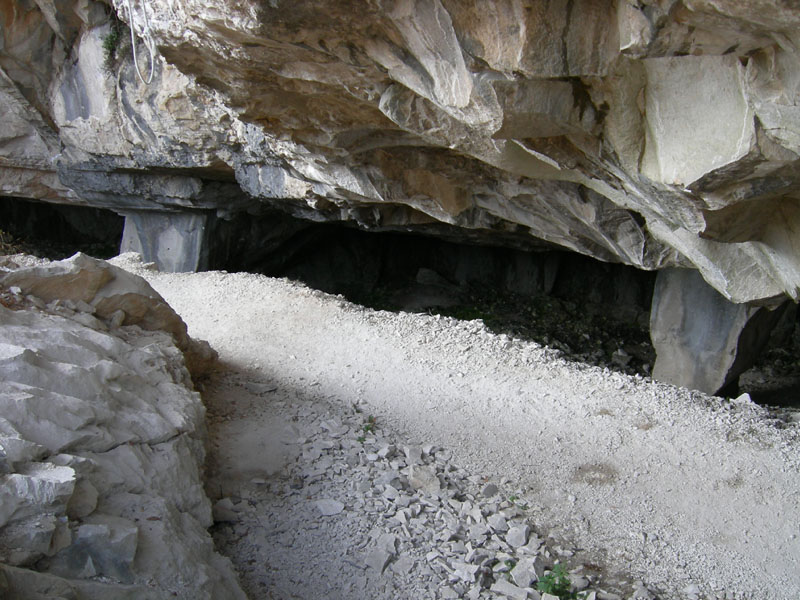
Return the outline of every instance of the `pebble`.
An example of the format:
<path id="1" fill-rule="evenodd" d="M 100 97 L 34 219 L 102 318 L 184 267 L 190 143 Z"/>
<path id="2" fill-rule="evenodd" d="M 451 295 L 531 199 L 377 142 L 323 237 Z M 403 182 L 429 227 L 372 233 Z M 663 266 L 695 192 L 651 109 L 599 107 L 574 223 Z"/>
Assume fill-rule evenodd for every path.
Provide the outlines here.
<path id="1" fill-rule="evenodd" d="M 331 499 L 319 499 L 315 503 L 320 512 L 324 516 L 332 516 L 341 513 L 344 508 L 344 504 L 339 501 Z"/>
<path id="2" fill-rule="evenodd" d="M 483 489 L 481 493 L 483 497 L 488 498 L 492 497 L 498 493 L 498 489 L 496 485 L 490 483 L 486 485 Z"/>
<path id="3" fill-rule="evenodd" d="M 504 579 L 499 579 L 491 586 L 490 591 L 501 594 L 514 600 L 528 600 L 528 591 L 513 584 Z M 541 597 L 545 600 L 550 600 L 545 598 L 546 594 Z M 560 600 L 554 596 L 555 600 Z"/>

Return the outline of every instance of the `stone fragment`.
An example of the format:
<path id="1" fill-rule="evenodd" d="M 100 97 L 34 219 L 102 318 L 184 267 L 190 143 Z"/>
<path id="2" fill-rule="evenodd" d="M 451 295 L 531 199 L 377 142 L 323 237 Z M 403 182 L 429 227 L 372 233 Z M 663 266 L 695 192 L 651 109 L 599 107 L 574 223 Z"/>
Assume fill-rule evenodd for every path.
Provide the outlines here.
<path id="1" fill-rule="evenodd" d="M 516 585 L 523 588 L 527 587 L 531 587 L 533 583 L 537 581 L 539 577 L 534 566 L 534 560 L 530 558 L 524 558 L 519 560 L 510 573 L 513 580 Z"/>
<path id="2" fill-rule="evenodd" d="M 634 589 L 630 600 L 654 600 L 655 596 L 650 591 L 642 582 L 635 582 Z"/>
<path id="3" fill-rule="evenodd" d="M 415 489 L 429 495 L 437 494 L 441 489 L 441 484 L 434 469 L 428 466 L 421 466 L 413 464 L 409 467 L 409 472 L 408 479 L 411 486 Z"/>
<path id="4" fill-rule="evenodd" d="M 389 533 L 384 533 L 379 536 L 376 543 L 376 547 L 389 553 L 393 555 L 397 553 L 396 552 L 397 536 Z"/>
<path id="5" fill-rule="evenodd" d="M 501 594 L 514 600 L 527 600 L 528 594 L 526 590 L 515 585 L 502 578 L 493 583 L 490 589 L 493 592 Z M 543 600 L 548 600 L 543 597 Z"/>
<path id="6" fill-rule="evenodd" d="M 487 517 L 487 522 L 489 526 L 493 531 L 498 532 L 506 532 L 509 528 L 506 519 L 500 514 L 494 514 Z"/>
<path id="7" fill-rule="evenodd" d="M 396 561 L 392 565 L 392 570 L 399 574 L 409 574 L 412 570 L 415 564 L 415 560 L 410 556 L 406 554 L 402 554 L 404 555 L 399 556 Z"/>
<path id="8" fill-rule="evenodd" d="M 454 570 L 454 574 L 460 579 L 468 583 L 472 583 L 475 581 L 476 575 L 479 569 L 479 565 L 470 564 L 463 562 L 455 561 L 451 563 Z"/>
<path id="9" fill-rule="evenodd" d="M 422 460 L 423 450 L 418 446 L 406 446 L 403 448 L 406 459 L 409 466 L 414 465 L 418 465 L 422 464 Z"/>
<path id="10" fill-rule="evenodd" d="M 482 489 L 482 496 L 486 498 L 490 498 L 498 493 L 498 489 L 495 484 L 489 483 Z"/>
<path id="11" fill-rule="evenodd" d="M 395 446 L 388 444 L 386 444 L 381 447 L 377 453 L 380 458 L 390 458 L 394 455 L 395 451 Z"/>
<path id="12" fill-rule="evenodd" d="M 314 502 L 317 508 L 323 516 L 332 516 L 341 513 L 344 508 L 344 504 L 338 500 L 330 499 L 321 499 Z"/>
<path id="13" fill-rule="evenodd" d="M 384 550 L 378 548 L 374 548 L 369 551 L 365 557 L 364 561 L 366 565 L 379 573 L 383 573 L 391 558 L 391 554 Z"/>
<path id="14" fill-rule="evenodd" d="M 585 589 L 589 586 L 589 581 L 586 577 L 580 576 L 571 576 L 571 588 L 575 591 L 581 591 Z"/>
<path id="15" fill-rule="evenodd" d="M 525 545 L 527 541 L 530 529 L 527 524 L 513 526 L 511 527 L 505 537 L 506 542 L 513 548 L 517 548 Z"/>

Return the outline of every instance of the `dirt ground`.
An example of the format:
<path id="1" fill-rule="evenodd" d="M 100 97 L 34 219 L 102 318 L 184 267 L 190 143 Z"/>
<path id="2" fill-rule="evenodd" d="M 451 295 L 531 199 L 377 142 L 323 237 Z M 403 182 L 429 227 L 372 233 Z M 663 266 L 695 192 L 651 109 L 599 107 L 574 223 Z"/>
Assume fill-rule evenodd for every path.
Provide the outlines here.
<path id="1" fill-rule="evenodd" d="M 363 567 L 347 561 L 347 548 L 361 532 L 366 513 L 353 498 L 354 489 L 340 491 L 350 502 L 335 528 L 319 525 L 319 514 L 252 489 L 275 490 L 309 458 L 291 443 L 327 419 L 341 424 L 371 415 L 385 439 L 411 445 L 433 445 L 447 451 L 448 461 L 480 481 L 493 481 L 523 499 L 527 517 L 571 567 L 597 568 L 612 588 L 628 595 L 639 580 L 660 598 L 793 599 L 800 597 L 800 488 L 797 420 L 790 412 L 780 419 L 744 398 L 728 401 L 596 367 L 565 361 L 552 349 L 489 332 L 481 321 L 462 321 L 429 315 L 372 311 L 289 281 L 242 273 L 163 274 L 143 268 L 126 255 L 116 262 L 146 277 L 184 319 L 192 336 L 208 340 L 220 355 L 222 369 L 205 383 L 212 443 L 209 465 L 211 495 L 247 501 L 238 524 L 217 533 L 221 552 L 231 555 L 252 598 L 348 598 L 355 587 L 341 583 L 359 580 L 374 597 L 415 597 L 413 575 L 391 585 L 366 581 Z M 337 486 L 348 487 L 346 476 L 318 474 L 312 493 L 335 498 Z"/>

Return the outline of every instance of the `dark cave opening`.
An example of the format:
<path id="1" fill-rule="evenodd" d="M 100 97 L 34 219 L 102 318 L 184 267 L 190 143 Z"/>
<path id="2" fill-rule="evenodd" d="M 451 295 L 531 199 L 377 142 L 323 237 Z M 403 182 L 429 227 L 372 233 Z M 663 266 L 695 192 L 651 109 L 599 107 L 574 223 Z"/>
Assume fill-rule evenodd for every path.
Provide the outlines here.
<path id="1" fill-rule="evenodd" d="M 313 288 L 340 295 L 357 304 L 380 310 L 422 312 L 468 320 L 479 318 L 493 331 L 552 346 L 573 359 L 636 374 L 647 375 L 655 357 L 648 333 L 649 311 L 655 274 L 622 265 L 605 263 L 567 251 L 526 251 L 512 248 L 458 243 L 427 236 L 395 232 L 369 232 L 339 225 L 317 224 L 294 234 L 285 244 L 292 252 L 280 254 L 282 260 L 250 265 L 249 270 L 300 281 Z"/>
<path id="2" fill-rule="evenodd" d="M 82 206 L 54 204 L 13 197 L 2 197 L 0 201 L 0 234 L 6 247 L 1 249 L 2 253 L 23 252 L 44 258 L 55 260 L 66 258 L 80 251 L 97 258 L 110 258 L 118 254 L 124 226 L 124 218 L 109 210 Z"/>
<path id="3" fill-rule="evenodd" d="M 339 223 L 315 223 L 268 210 L 259 216 L 243 215 L 232 220 L 210 219 L 207 235 L 211 268 L 259 273 L 299 281 L 315 289 L 342 296 L 355 303 L 378 310 L 421 312 L 466 320 L 481 319 L 490 330 L 559 349 L 565 358 L 633 375 L 648 376 L 656 356 L 649 338 L 649 314 L 656 274 L 620 264 L 606 263 L 565 250 L 536 250 L 458 242 L 428 234 L 402 231 L 367 231 Z M 23 252 L 50 259 L 62 259 L 80 251 L 98 258 L 109 258 L 118 254 L 125 218 L 105 209 L 51 204 L 16 198 L 1 198 L 0 203 L 0 253 Z M 773 406 L 800 407 L 800 333 L 797 326 L 797 311 L 792 307 L 775 331 L 770 346 L 755 367 L 742 375 L 738 391 L 749 392 L 754 401 Z"/>

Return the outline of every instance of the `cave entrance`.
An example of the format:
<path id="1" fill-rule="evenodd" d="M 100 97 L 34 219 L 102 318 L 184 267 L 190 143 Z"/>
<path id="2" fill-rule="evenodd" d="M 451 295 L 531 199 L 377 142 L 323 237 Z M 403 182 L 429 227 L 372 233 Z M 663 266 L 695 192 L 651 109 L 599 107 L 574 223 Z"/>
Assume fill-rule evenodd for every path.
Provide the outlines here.
<path id="1" fill-rule="evenodd" d="M 292 279 L 374 309 L 435 314 L 466 320 L 479 318 L 493 331 L 537 342 L 563 352 L 565 358 L 641 376 L 649 376 L 655 357 L 648 328 L 655 274 L 622 265 L 605 263 L 564 250 L 462 243 L 436 235 L 395 231 L 375 232 L 341 224 L 317 223 L 294 218 L 277 211 L 266 211 L 256 216 L 242 214 L 226 220 L 209 213 L 205 231 L 209 268 L 251 272 Z M 50 204 L 6 196 L 0 200 L 0 253 L 25 252 L 49 259 L 61 259 L 80 251 L 98 258 L 108 258 L 119 253 L 125 218 L 105 209 Z M 774 332 L 772 342 L 755 367 L 742 375 L 738 391 L 750 393 L 755 401 L 773 406 L 800 407 L 800 337 L 796 310 L 790 310 Z"/>
<path id="2" fill-rule="evenodd" d="M 79 251 L 97 258 L 109 258 L 118 254 L 124 225 L 124 218 L 109 210 L 90 207 L 55 204 L 15 197 L 1 197 L 0 202 L 0 233 L 3 253 L 23 252 L 44 258 L 57 260 L 69 257 Z"/>
<path id="3" fill-rule="evenodd" d="M 467 320 L 480 318 L 493 331 L 545 344 L 564 353 L 566 357 L 635 374 L 647 375 L 654 359 L 648 326 L 655 274 L 622 265 L 604 263 L 567 251 L 525 249 L 461 243 L 427 235 L 404 232 L 372 232 L 337 224 L 309 224 L 285 239 L 269 256 L 243 263 L 230 262 L 223 267 L 230 271 L 243 270 L 300 281 L 313 288 L 342 296 L 357 304 L 380 310 L 430 313 Z"/>
<path id="4" fill-rule="evenodd" d="M 565 358 L 635 375 L 649 376 L 655 357 L 649 330 L 649 316 L 656 274 L 623 265 L 606 263 L 565 250 L 535 250 L 459 243 L 432 236 L 403 232 L 373 232 L 336 224 L 302 224 L 296 229 L 284 226 L 282 230 L 293 231 L 258 259 L 226 264 L 227 270 L 246 270 L 300 281 L 315 289 L 343 296 L 352 302 L 376 309 L 429 313 L 469 320 L 480 317 L 491 331 L 534 341 L 561 351 Z M 748 392 L 754 401 L 774 407 L 800 408 L 800 330 L 797 326 L 797 310 L 789 309 L 773 332 L 770 345 L 756 365 L 741 376 L 738 389 L 731 388 L 732 395 Z"/>

